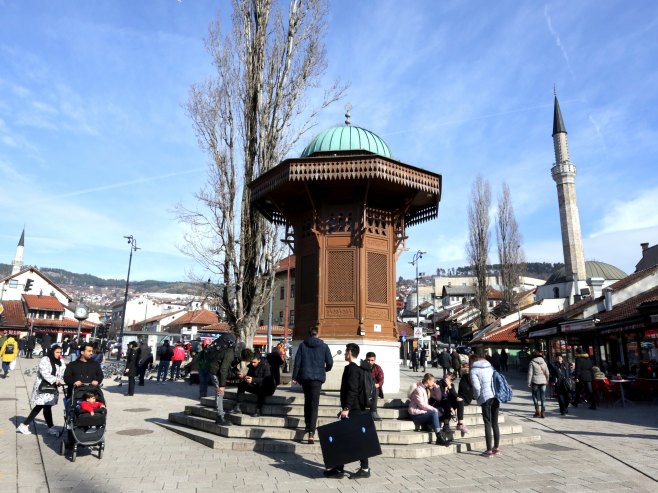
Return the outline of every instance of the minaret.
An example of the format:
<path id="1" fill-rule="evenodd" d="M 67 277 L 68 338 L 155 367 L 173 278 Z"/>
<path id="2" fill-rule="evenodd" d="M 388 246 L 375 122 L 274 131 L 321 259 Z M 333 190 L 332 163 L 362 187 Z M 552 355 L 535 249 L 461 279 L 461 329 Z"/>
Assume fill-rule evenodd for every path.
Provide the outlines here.
<path id="1" fill-rule="evenodd" d="M 24 228 L 17 246 L 15 258 L 12 262 L 12 269 L 11 276 L 21 271 L 23 265 L 24 243 Z"/>
<path id="2" fill-rule="evenodd" d="M 552 176 L 556 183 L 558 197 L 565 269 L 567 282 L 572 282 L 574 290 L 570 294 L 570 299 L 577 293 L 577 281 L 584 281 L 586 277 L 585 264 L 583 250 L 575 183 L 576 167 L 569 159 L 567 135 L 557 97 L 555 95 L 554 107 L 553 136 L 555 156 L 555 163 L 551 170 Z"/>

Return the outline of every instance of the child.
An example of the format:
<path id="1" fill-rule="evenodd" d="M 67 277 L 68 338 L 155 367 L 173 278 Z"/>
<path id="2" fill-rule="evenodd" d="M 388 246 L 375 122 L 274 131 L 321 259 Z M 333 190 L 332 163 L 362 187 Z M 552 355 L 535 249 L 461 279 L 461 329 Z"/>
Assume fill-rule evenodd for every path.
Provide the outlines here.
<path id="1" fill-rule="evenodd" d="M 93 392 L 86 392 L 82 395 L 84 400 L 80 403 L 80 409 L 85 412 L 89 412 L 92 417 L 94 414 L 94 409 L 105 408 L 106 406 L 102 403 L 96 401 L 96 394 Z"/>

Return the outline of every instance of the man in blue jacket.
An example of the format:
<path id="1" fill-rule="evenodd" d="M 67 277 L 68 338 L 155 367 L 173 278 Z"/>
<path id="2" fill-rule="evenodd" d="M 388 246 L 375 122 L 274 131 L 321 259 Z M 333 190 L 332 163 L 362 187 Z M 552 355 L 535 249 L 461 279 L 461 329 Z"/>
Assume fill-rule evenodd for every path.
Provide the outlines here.
<path id="1" fill-rule="evenodd" d="M 309 330 L 310 337 L 300 344 L 295 357 L 292 377 L 293 383 L 299 382 L 302 386 L 304 394 L 304 406 L 305 430 L 308 434 L 308 443 L 313 445 L 317 423 L 319 400 L 321 388 L 326 379 L 326 372 L 330 371 L 333 365 L 333 359 L 328 346 L 318 337 L 318 330 L 316 326 Z"/>

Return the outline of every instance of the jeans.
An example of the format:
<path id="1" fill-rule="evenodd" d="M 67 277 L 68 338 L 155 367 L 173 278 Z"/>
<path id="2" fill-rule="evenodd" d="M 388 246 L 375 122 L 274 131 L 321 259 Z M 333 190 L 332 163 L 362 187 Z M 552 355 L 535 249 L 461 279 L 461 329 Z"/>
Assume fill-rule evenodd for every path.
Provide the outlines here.
<path id="1" fill-rule="evenodd" d="M 558 392 L 557 397 L 559 405 L 560 413 L 564 414 L 568 412 L 568 407 L 570 399 L 570 394 L 565 392 Z"/>
<path id="2" fill-rule="evenodd" d="M 77 351 L 71 351 L 70 356 L 70 363 L 71 363 L 75 362 L 78 358 L 78 356 Z"/>
<path id="3" fill-rule="evenodd" d="M 239 382 L 238 387 L 237 403 L 241 402 L 242 394 L 248 392 L 257 395 L 257 409 L 260 411 L 262 408 L 266 396 L 270 396 L 274 394 L 276 387 L 267 385 L 259 385 L 249 384 L 245 382 Z"/>
<path id="4" fill-rule="evenodd" d="M 440 425 L 439 420 L 440 416 L 440 412 L 433 412 L 429 411 L 425 413 L 420 415 L 412 415 L 411 418 L 414 424 L 418 425 L 431 424 L 434 431 L 436 432 L 440 431 Z"/>
<path id="5" fill-rule="evenodd" d="M 429 403 L 438 409 L 442 411 L 442 414 L 445 419 L 445 422 L 449 422 L 452 416 L 451 411 L 452 409 L 456 409 L 458 422 L 461 423 L 464 418 L 464 402 L 462 399 L 461 401 L 455 398 L 449 398 L 439 401 L 434 401 L 434 403 Z"/>
<path id="6" fill-rule="evenodd" d="M 202 398 L 207 396 L 207 394 L 209 383 L 210 375 L 208 370 L 204 369 L 199 369 L 199 397 Z"/>
<path id="7" fill-rule="evenodd" d="M 172 361 L 170 376 L 171 380 L 178 380 L 180 376 L 180 370 L 182 362 L 183 361 Z"/>
<path id="8" fill-rule="evenodd" d="M 305 380 L 301 382 L 304 394 L 304 408 L 305 428 L 306 432 L 315 433 L 317 425 L 319 403 L 320 393 L 322 385 L 322 382 L 317 380 Z"/>
<path id="9" fill-rule="evenodd" d="M 450 369 L 450 367 L 442 367 L 443 373 L 443 378 L 445 378 Z"/>
<path id="10" fill-rule="evenodd" d="M 541 410 L 545 410 L 545 404 L 546 384 L 532 384 L 532 395 L 533 401 L 535 408 L 541 407 Z"/>
<path id="11" fill-rule="evenodd" d="M 167 375 L 169 368 L 169 366 L 171 362 L 168 360 L 160 360 L 158 364 L 157 381 L 159 382 L 162 375 L 162 381 L 166 381 Z"/>
<path id="12" fill-rule="evenodd" d="M 5 379 L 10 370 L 10 362 L 4 362 L 3 360 L 2 365 L 2 369 L 4 373 L 4 374 Z"/>
<path id="13" fill-rule="evenodd" d="M 39 413 L 43 409 L 44 418 L 48 427 L 50 428 L 54 426 L 52 416 L 52 406 L 48 405 L 44 406 L 45 405 L 36 405 L 31 411 L 27 418 L 22 423 L 27 426 Z"/>
<path id="14" fill-rule="evenodd" d="M 486 446 L 488 451 L 493 450 L 493 448 L 498 448 L 500 436 L 498 421 L 499 401 L 495 398 L 491 398 L 481 405 L 483 419 L 485 427 L 485 434 Z M 494 442 L 493 447 L 491 446 L 492 432 L 493 430 L 493 438 Z"/>

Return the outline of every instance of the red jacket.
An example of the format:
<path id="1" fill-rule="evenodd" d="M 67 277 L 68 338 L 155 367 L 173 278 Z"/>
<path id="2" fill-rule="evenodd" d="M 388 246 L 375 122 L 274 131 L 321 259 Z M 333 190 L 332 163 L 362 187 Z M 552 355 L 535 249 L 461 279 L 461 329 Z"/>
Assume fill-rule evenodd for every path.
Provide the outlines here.
<path id="1" fill-rule="evenodd" d="M 94 402 L 93 404 L 87 401 L 84 401 L 80 402 L 80 409 L 83 411 L 90 413 L 94 410 L 99 408 L 103 406 L 104 405 L 100 402 Z"/>
<path id="2" fill-rule="evenodd" d="M 184 361 L 186 353 L 184 348 L 183 347 L 183 346 L 178 345 L 174 347 L 173 352 L 172 361 Z"/>
<path id="3" fill-rule="evenodd" d="M 376 364 L 372 364 L 372 375 L 374 380 L 376 384 L 379 384 L 378 393 L 379 399 L 384 397 L 383 391 L 384 379 L 384 373 L 381 367 Z"/>

